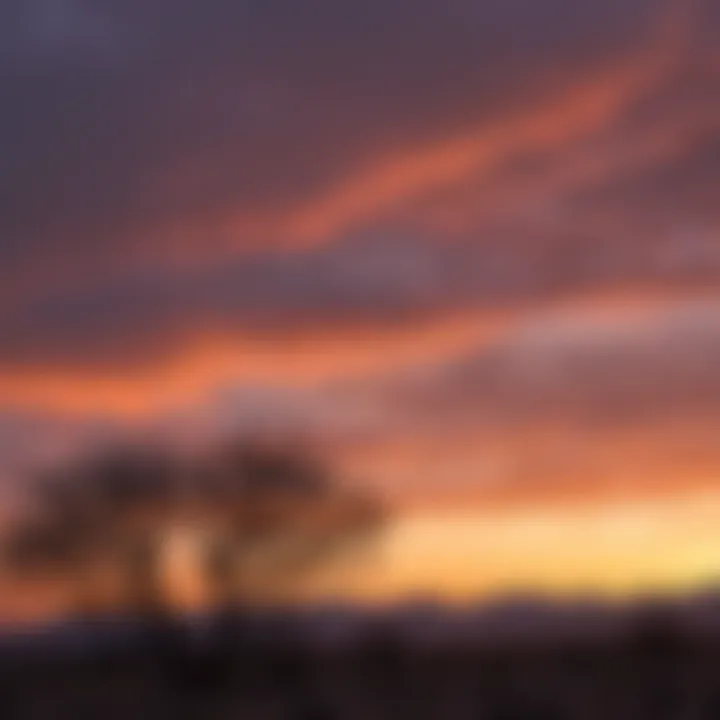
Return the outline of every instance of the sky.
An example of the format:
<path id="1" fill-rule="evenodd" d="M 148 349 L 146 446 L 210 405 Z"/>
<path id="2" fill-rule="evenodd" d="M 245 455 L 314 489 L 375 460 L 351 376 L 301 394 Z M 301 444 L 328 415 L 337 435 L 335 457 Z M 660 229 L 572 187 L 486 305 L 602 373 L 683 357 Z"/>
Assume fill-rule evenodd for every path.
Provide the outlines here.
<path id="1" fill-rule="evenodd" d="M 720 514 L 720 201 L 720 2 L 713 0 L 289 0 L 5 0 L 0 7 L 0 481 L 8 501 L 22 494 L 27 467 L 118 434 L 149 435 L 189 442 L 251 432 L 304 437 L 346 475 L 379 489 L 396 509 L 384 567 L 361 592 L 477 593 L 517 586 L 612 588 L 709 580 L 720 565 L 720 540 L 710 531 Z"/>

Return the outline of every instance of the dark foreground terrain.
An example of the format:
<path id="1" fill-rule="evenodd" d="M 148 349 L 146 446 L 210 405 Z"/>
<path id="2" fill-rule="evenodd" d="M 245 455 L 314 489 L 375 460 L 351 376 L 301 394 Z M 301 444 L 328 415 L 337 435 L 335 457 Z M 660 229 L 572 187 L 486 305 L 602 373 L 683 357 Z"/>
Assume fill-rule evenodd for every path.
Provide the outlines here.
<path id="1" fill-rule="evenodd" d="M 235 719 L 391 719 L 404 718 L 521 720 L 607 720 L 720 719 L 720 635 L 714 627 L 716 614 L 645 607 L 641 611 L 619 615 L 596 613 L 565 614 L 563 622 L 526 607 L 477 617 L 409 611 L 363 623 L 319 615 L 311 622 L 279 617 L 263 621 L 226 617 L 202 633 L 191 634 L 190 626 L 166 621 L 143 625 L 119 622 L 65 627 L 50 632 L 7 639 L 3 646 L 0 716 L 4 720 L 135 720 L 162 718 Z"/>

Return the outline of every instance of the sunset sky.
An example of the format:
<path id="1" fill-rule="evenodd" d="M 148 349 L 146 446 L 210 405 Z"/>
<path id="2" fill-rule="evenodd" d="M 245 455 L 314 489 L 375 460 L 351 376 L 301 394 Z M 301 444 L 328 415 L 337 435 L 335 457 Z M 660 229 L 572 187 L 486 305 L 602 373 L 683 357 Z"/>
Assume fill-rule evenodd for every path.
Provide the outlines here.
<path id="1" fill-rule="evenodd" d="M 28 468 L 120 433 L 192 442 L 247 432 L 299 436 L 313 444 L 347 476 L 382 491 L 395 509 L 380 570 L 352 580 L 353 592 L 372 596 L 422 591 L 446 597 L 523 587 L 609 591 L 660 584 L 676 588 L 720 576 L 720 2 L 713 0 L 3 0 L 0 9 L 0 475 L 7 509 L 20 497 Z"/>

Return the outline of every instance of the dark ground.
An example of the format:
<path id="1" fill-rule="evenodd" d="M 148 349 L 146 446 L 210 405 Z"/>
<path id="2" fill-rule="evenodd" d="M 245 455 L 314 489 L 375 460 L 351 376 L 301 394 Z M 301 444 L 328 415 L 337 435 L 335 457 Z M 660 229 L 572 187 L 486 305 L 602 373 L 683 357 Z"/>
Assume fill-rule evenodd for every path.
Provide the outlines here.
<path id="1" fill-rule="evenodd" d="M 468 633 L 437 634 L 431 643 L 399 633 L 396 623 L 374 623 L 341 642 L 330 643 L 277 626 L 272 630 L 228 617 L 203 639 L 191 639 L 187 630 L 169 622 L 128 629 L 117 624 L 112 631 L 65 629 L 63 636 L 38 635 L 6 643 L 2 655 L 1 719 L 6 720 L 62 720 L 225 719 L 417 719 L 559 720 L 574 718 L 586 720 L 683 720 L 720 719 L 720 634 L 681 626 L 672 615 L 646 609 L 612 631 L 561 633 L 504 633 L 503 637 L 470 638 Z"/>

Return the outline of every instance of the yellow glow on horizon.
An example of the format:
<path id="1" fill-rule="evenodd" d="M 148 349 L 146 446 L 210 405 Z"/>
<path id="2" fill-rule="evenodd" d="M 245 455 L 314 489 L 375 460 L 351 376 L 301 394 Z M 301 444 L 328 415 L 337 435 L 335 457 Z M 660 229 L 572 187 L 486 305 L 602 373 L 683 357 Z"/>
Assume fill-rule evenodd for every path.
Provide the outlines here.
<path id="1" fill-rule="evenodd" d="M 705 491 L 680 496 L 580 506 L 568 504 L 543 508 L 505 508 L 500 511 L 469 509 L 401 516 L 385 532 L 375 557 L 363 562 L 316 575 L 302 589 L 299 597 L 310 600 L 336 599 L 375 604 L 419 597 L 452 604 L 482 601 L 515 593 L 561 598 L 574 596 L 623 599 L 650 592 L 683 593 L 720 580 L 720 491 Z M 180 533 L 168 539 L 168 586 L 179 608 L 200 607 L 205 593 L 194 581 L 195 556 L 192 534 Z M 42 617 L 62 606 L 62 598 L 50 588 L 30 594 L 31 606 L 6 588 L 0 610 L 2 618 Z"/>
<path id="2" fill-rule="evenodd" d="M 353 590 L 363 596 L 389 598 L 412 594 L 427 594 L 443 599 L 460 599 L 522 591 L 555 594 L 594 593 L 600 595 L 626 595 L 655 589 L 684 590 L 720 578 L 720 536 L 717 531 L 720 514 L 720 492 L 703 492 L 684 497 L 642 500 L 583 507 L 569 505 L 559 508 L 516 510 L 510 508 L 489 515 L 477 510 L 409 516 L 398 521 L 385 537 L 383 561 L 366 576 L 358 575 Z"/>

